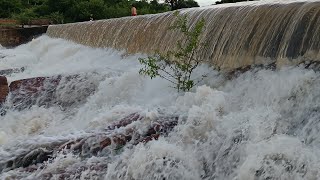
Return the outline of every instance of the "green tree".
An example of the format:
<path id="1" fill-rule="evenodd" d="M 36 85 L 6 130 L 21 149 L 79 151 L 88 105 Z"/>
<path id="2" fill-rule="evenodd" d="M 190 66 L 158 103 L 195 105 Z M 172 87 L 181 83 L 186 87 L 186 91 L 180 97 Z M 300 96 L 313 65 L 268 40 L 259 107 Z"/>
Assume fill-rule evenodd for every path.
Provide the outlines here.
<path id="1" fill-rule="evenodd" d="M 25 27 L 23 26 L 29 24 L 32 19 L 36 18 L 37 15 L 34 13 L 33 9 L 25 9 L 24 11 L 19 14 L 16 14 L 12 16 L 12 18 L 18 21 L 21 26 L 22 24 L 22 27 Z"/>
<path id="2" fill-rule="evenodd" d="M 165 0 L 166 3 L 170 4 L 171 10 L 175 10 L 179 9 L 184 8 L 199 7 L 198 3 L 193 0 Z"/>
<path id="3" fill-rule="evenodd" d="M 200 42 L 200 37 L 205 25 L 204 18 L 197 22 L 193 28 L 188 27 L 188 19 L 186 15 L 179 15 L 178 11 L 174 14 L 177 16 L 177 20 L 175 21 L 174 26 L 170 27 L 171 30 L 178 29 L 182 33 L 184 37 L 184 41 L 178 41 L 177 46 L 177 51 L 172 52 L 170 51 L 164 54 L 158 53 L 152 56 L 145 58 L 139 58 L 139 61 L 143 66 L 139 71 L 140 74 L 148 76 L 151 78 L 160 77 L 172 83 L 174 88 L 179 92 L 182 91 L 189 91 L 193 87 L 203 80 L 206 75 L 202 75 L 201 77 L 193 79 L 191 76 L 195 68 L 202 62 L 197 55 L 199 49 L 205 45 Z"/>
<path id="4" fill-rule="evenodd" d="M 62 13 L 56 12 L 54 12 L 49 15 L 45 17 L 49 18 L 54 24 L 60 24 L 64 23 L 64 17 Z"/>
<path id="5" fill-rule="evenodd" d="M 91 14 L 94 19 L 104 19 L 128 16 L 130 15 L 131 4 L 134 3 L 138 6 L 138 15 L 155 13 L 164 12 L 169 10 L 168 5 L 164 3 L 160 3 L 156 0 L 152 0 L 152 2 L 145 0 L 138 1 L 132 0 L 0 0 L 0 18 L 9 18 L 14 17 L 22 22 L 26 23 L 27 19 L 31 19 L 30 18 L 31 11 L 33 13 L 32 18 L 49 18 L 56 22 L 72 22 L 87 21 L 91 18 Z M 27 14 L 29 17 L 22 17 Z"/>
<path id="6" fill-rule="evenodd" d="M 16 14 L 20 13 L 23 7 L 22 6 L 21 1 L 17 0 L 0 0 L 0 18 L 8 18 L 13 15 L 11 14 Z"/>
<path id="7" fill-rule="evenodd" d="M 59 12 L 63 13 L 67 12 L 70 8 L 78 2 L 79 1 L 71 0 L 47 0 L 46 4 L 49 8 L 50 13 L 53 12 Z"/>

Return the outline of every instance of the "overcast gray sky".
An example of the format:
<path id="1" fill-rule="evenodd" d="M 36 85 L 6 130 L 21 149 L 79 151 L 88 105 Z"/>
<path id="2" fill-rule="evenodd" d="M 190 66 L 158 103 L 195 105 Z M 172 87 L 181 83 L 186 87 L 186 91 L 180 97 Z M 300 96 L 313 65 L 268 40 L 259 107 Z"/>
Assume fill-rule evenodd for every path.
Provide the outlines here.
<path id="1" fill-rule="evenodd" d="M 194 0 L 197 1 L 200 6 L 205 6 L 213 4 L 215 4 L 216 1 L 219 1 L 217 0 Z"/>

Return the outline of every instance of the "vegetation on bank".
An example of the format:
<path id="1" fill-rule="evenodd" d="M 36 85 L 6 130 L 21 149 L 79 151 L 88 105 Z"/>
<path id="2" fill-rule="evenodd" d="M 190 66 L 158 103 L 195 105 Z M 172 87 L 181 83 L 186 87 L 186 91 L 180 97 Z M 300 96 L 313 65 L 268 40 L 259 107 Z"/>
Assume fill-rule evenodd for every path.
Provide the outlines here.
<path id="1" fill-rule="evenodd" d="M 159 2 L 159 0 L 143 0 L 139 1 L 133 0 L 0 0 L 0 18 L 8 18 L 17 20 L 21 24 L 26 24 L 34 19 L 49 19 L 53 23 L 62 23 L 86 21 L 90 20 L 90 18 L 96 19 L 104 19 L 128 16 L 131 14 L 131 6 L 133 3 L 137 7 L 139 15 L 146 14 L 152 14 L 184 8 L 197 7 L 200 5 L 194 0 L 166 0 Z M 246 0 L 221 0 L 216 2 L 216 4 L 237 2 L 242 1 L 248 1 Z"/>
<path id="2" fill-rule="evenodd" d="M 91 17 L 95 20 L 122 17 L 131 15 L 131 5 L 134 4 L 138 10 L 138 15 L 159 13 L 175 9 L 194 7 L 199 7 L 198 3 L 193 0 L 168 0 L 163 3 L 159 3 L 158 0 L 153 0 L 149 1 L 145 0 L 139 1 L 129 0 L 0 0 L 0 18 L 10 18 L 18 20 L 22 24 L 27 24 L 30 20 L 42 18 L 43 19 L 50 19 L 54 23 L 62 23 L 73 22 L 88 21 Z"/>

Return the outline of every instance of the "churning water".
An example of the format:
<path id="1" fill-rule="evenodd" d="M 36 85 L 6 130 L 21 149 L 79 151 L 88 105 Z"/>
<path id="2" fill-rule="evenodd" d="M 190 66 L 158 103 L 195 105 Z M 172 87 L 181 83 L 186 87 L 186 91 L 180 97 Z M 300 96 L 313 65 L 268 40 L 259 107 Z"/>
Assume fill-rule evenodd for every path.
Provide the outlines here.
<path id="1" fill-rule="evenodd" d="M 26 168 L 2 169 L 0 179 L 148 179 L 289 179 L 320 179 L 320 115 L 319 111 L 320 97 L 320 73 L 300 67 L 284 67 L 276 71 L 266 70 L 250 71 L 230 80 L 205 65 L 197 68 L 195 74 L 209 73 L 203 84 L 184 94 L 179 94 L 162 79 L 151 79 L 139 75 L 138 71 L 140 67 L 137 58 L 144 55 L 121 56 L 122 53 L 112 50 L 90 48 L 60 39 L 53 39 L 46 36 L 42 36 L 29 43 L 13 49 L 2 49 L 0 52 L 3 57 L 0 61 L 1 69 L 25 67 L 24 72 L 17 72 L 8 76 L 9 81 L 40 76 L 84 74 L 86 80 L 82 83 L 63 85 L 56 90 L 60 98 L 67 102 L 76 96 L 81 96 L 88 87 L 93 87 L 93 92 L 82 100 L 64 108 L 54 104 L 49 107 L 34 106 L 20 111 L 9 109 L 4 116 L 0 116 L 0 164 L 21 154 L 39 147 L 44 148 L 65 139 L 75 139 L 99 133 L 110 124 L 132 113 L 143 114 L 146 118 L 129 125 L 140 131 L 146 130 L 157 116 L 179 116 L 178 123 L 172 131 L 156 140 L 135 145 L 130 142 L 120 148 L 107 147 L 98 155 L 79 156 L 76 152 L 59 152 L 47 161 Z M 119 133 L 124 129 L 119 127 L 113 133 Z"/>
<path id="2" fill-rule="evenodd" d="M 166 33 L 173 18 L 172 13 L 168 13 L 63 25 L 49 27 L 47 34 L 13 49 L 5 49 L 0 46 L 0 69 L 16 69 L 6 76 L 9 82 L 21 79 L 37 77 L 60 77 L 60 82 L 54 91 L 48 91 L 18 104 L 10 99 L 14 95 L 10 94 L 2 109 L 0 119 L 0 179 L 93 179 L 154 180 L 196 179 L 271 180 L 320 179 L 320 72 L 292 64 L 307 60 L 319 61 L 320 7 L 320 0 L 301 0 L 279 1 L 271 0 L 210 7 L 181 11 L 189 14 L 193 24 L 202 16 L 209 21 L 204 33 L 204 40 L 209 40 L 208 46 L 198 55 L 211 65 L 220 68 L 234 68 L 268 62 L 280 64 L 283 59 L 292 66 L 283 66 L 277 70 L 253 69 L 231 78 L 229 74 L 223 74 L 204 64 L 195 69 L 194 76 L 208 75 L 200 85 L 186 93 L 177 93 L 168 82 L 160 78 L 152 79 L 139 75 L 140 65 L 137 58 L 146 56 L 137 52 L 149 53 L 157 48 L 163 51 L 173 48 L 176 40 L 182 38 L 175 32 Z M 159 138 L 152 139 L 154 131 L 161 132 Z M 120 137 L 129 138 L 124 143 Z M 76 41 L 78 44 L 58 38 Z M 124 49 L 123 53 L 115 49 Z"/>

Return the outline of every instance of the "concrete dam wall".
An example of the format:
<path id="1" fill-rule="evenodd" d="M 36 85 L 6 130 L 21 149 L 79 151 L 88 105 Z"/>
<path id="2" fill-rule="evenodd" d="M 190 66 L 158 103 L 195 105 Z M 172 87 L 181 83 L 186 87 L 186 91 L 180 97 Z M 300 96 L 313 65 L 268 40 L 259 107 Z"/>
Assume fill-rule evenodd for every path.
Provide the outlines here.
<path id="1" fill-rule="evenodd" d="M 320 1 L 296 1 L 264 2 L 252 2 L 238 3 L 230 5 L 226 4 L 206 7 L 181 10 L 181 14 L 187 14 L 190 20 L 190 27 L 193 27 L 199 18 L 204 18 L 206 22 L 206 27 L 201 41 L 208 45 L 199 50 L 198 56 L 210 64 L 220 69 L 226 69 L 228 70 L 254 64 L 264 64 L 275 63 L 278 65 L 296 63 L 307 60 L 316 61 L 320 60 L 319 52 L 320 46 Z M 119 50 L 123 50 L 127 53 L 144 53 L 151 54 L 157 51 L 164 52 L 175 49 L 177 41 L 183 39 L 180 32 L 167 29 L 173 24 L 175 17 L 172 12 L 160 14 L 121 18 L 69 24 L 49 26 L 47 33 L 50 37 L 61 38 L 69 40 L 92 47 L 107 48 L 113 48 Z"/>

